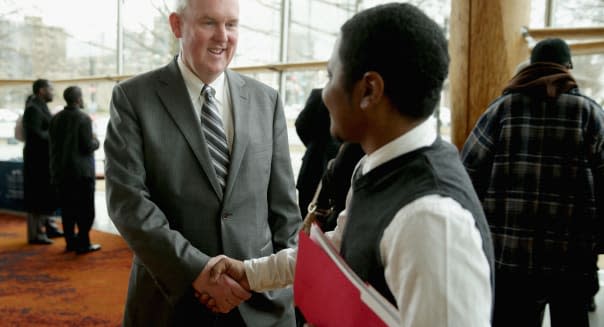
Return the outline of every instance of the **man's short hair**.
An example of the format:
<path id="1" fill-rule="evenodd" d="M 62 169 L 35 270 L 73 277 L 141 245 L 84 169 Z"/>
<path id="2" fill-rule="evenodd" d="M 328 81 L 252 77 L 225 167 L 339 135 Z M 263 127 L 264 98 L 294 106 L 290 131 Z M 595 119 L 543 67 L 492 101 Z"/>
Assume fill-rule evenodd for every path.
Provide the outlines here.
<path id="1" fill-rule="evenodd" d="M 82 92 L 80 87 L 76 86 L 71 86 L 69 87 L 68 87 L 64 90 L 63 97 L 67 104 L 70 105 L 76 104 L 82 97 Z"/>
<path id="2" fill-rule="evenodd" d="M 50 84 L 48 80 L 46 79 L 38 79 L 33 82 L 32 89 L 34 95 L 38 95 L 40 90 L 40 89 L 48 87 Z"/>
<path id="3" fill-rule="evenodd" d="M 559 38 L 549 38 L 541 41 L 536 44 L 532 51 L 530 60 L 531 64 L 538 62 L 546 62 L 555 63 L 572 68 L 571 53 L 570 49 L 567 43 L 563 40 Z"/>
<path id="4" fill-rule="evenodd" d="M 355 83 L 367 72 L 374 71 L 380 74 L 385 83 L 384 92 L 401 114 L 416 118 L 425 118 L 432 114 L 440 98 L 443 83 L 448 73 L 449 58 L 446 39 L 440 26 L 416 7 L 407 3 L 391 3 L 377 6 L 360 12 L 342 25 L 339 55 L 342 62 L 346 87 L 350 91 Z"/>

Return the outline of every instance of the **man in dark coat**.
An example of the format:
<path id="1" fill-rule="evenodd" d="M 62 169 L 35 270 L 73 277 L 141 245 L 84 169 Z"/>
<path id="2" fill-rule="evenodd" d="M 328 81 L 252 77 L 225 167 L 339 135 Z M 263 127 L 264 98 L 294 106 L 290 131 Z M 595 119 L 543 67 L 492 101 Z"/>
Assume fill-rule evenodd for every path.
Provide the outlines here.
<path id="1" fill-rule="evenodd" d="M 496 278 L 493 326 L 541 326 L 546 304 L 548 304 L 552 326 L 589 326 L 588 305 L 593 293 L 598 287 L 595 274 L 598 241 L 604 222 L 602 217 L 604 199 L 604 111 L 596 102 L 581 93 L 571 72 L 572 64 L 570 48 L 563 39 L 554 38 L 543 40 L 536 44 L 531 53 L 530 64 L 518 72 L 504 89 L 503 94 L 491 103 L 479 120 L 466 141 L 461 155 L 482 204 L 491 229 L 495 252 Z"/>
<path id="2" fill-rule="evenodd" d="M 327 167 L 329 160 L 335 157 L 339 147 L 340 143 L 331 136 L 329 131 L 330 123 L 329 113 L 321 98 L 321 93 L 322 89 L 313 89 L 310 94 L 303 109 L 300 113 L 295 122 L 296 131 L 300 139 L 304 144 L 306 148 L 303 158 L 296 185 L 298 192 L 299 205 L 302 217 L 306 216 L 308 206 L 313 198 L 317 187 Z"/>
<path id="3" fill-rule="evenodd" d="M 82 90 L 76 86 L 70 86 L 64 90 L 64 96 L 67 106 L 51 120 L 49 132 L 50 142 L 50 166 L 51 180 L 58 190 L 66 243 L 66 251 L 75 251 L 79 254 L 100 250 L 101 245 L 90 243 L 89 233 L 95 217 L 94 200 L 95 174 L 93 152 L 99 148 L 99 142 L 93 134 L 92 129 L 92 122 L 89 116 L 79 111 L 83 107 Z M 78 234 L 75 236 L 75 224 L 78 228 Z"/>
<path id="4" fill-rule="evenodd" d="M 23 151 L 24 171 L 24 192 L 25 208 L 28 213 L 27 226 L 28 243 L 33 244 L 51 244 L 52 242 L 48 237 L 47 233 L 56 236 L 63 235 L 49 221 L 51 215 L 56 209 L 54 192 L 50 184 L 49 163 L 48 131 L 51 114 L 46 103 L 53 101 L 53 88 L 50 82 L 44 79 L 38 79 L 33 84 L 33 90 L 34 96 L 27 102 L 23 117 L 23 128 L 25 136 L 25 143 Z M 45 224 L 47 229 L 43 230 Z"/>

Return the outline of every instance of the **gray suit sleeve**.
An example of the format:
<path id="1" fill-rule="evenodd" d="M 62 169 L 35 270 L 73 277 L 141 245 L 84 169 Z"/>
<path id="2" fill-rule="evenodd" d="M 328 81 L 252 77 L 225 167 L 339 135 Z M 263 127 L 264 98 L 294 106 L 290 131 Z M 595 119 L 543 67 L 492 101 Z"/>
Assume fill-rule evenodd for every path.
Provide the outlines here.
<path id="1" fill-rule="evenodd" d="M 300 212 L 296 200 L 295 188 L 289 149 L 287 127 L 283 108 L 280 97 L 277 94 L 275 105 L 275 111 L 273 125 L 273 146 L 272 163 L 270 173 L 270 181 L 268 193 L 269 209 L 269 224 L 273 237 L 274 252 L 277 252 L 284 248 L 288 248 L 295 247 L 297 243 L 297 232 L 301 222 Z"/>
<path id="2" fill-rule="evenodd" d="M 109 215 L 119 232 L 136 255 L 134 263 L 143 264 L 167 299 L 174 305 L 191 288 L 191 284 L 209 260 L 208 256 L 194 247 L 177 231 L 170 228 L 167 218 L 160 208 L 151 200 L 149 191 L 145 183 L 147 174 L 145 166 L 144 151 L 158 150 L 156 155 L 161 155 L 161 149 L 145 149 L 140 115 L 144 113 L 144 108 L 137 108 L 135 104 L 130 102 L 129 95 L 119 83 L 114 88 L 110 108 L 110 121 L 108 125 L 104 147 L 106 158 L 105 174 L 106 178 L 106 197 Z"/>

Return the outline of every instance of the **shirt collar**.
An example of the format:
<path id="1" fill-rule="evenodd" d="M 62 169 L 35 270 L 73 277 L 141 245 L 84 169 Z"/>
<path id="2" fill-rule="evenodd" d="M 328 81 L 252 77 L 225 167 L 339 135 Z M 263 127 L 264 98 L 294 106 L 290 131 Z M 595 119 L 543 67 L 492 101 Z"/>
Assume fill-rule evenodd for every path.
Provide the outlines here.
<path id="1" fill-rule="evenodd" d="M 430 146 L 437 139 L 437 134 L 431 119 L 426 119 L 426 120 L 406 133 L 384 145 L 369 155 L 366 155 L 360 163 L 362 167 L 362 174 L 364 175 L 376 167 L 394 158 L 422 147 Z"/>
<path id="2" fill-rule="evenodd" d="M 182 55 L 179 54 L 177 62 L 182 75 L 186 86 L 192 101 L 196 101 L 199 97 L 204 84 L 186 65 L 182 59 Z M 213 82 L 209 84 L 215 91 L 215 99 L 220 103 L 224 103 L 225 85 L 225 74 L 223 71 Z"/>

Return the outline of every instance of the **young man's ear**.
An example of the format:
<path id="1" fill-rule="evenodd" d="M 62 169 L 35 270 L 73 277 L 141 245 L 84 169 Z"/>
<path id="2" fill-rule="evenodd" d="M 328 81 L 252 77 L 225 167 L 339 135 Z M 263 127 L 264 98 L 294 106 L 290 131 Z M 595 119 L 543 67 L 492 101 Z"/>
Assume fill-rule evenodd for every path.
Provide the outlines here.
<path id="1" fill-rule="evenodd" d="M 374 71 L 369 71 L 364 74 L 361 80 L 361 87 L 363 92 L 360 104 L 361 109 L 366 110 L 373 107 L 379 103 L 383 95 L 384 89 L 384 82 L 380 74 Z"/>
<path id="2" fill-rule="evenodd" d="M 174 36 L 177 38 L 181 38 L 182 34 L 181 29 L 181 18 L 179 14 L 175 13 L 171 13 L 169 16 L 169 23 Z"/>

